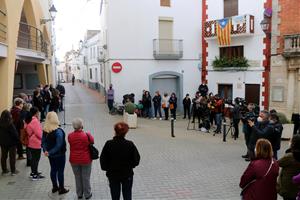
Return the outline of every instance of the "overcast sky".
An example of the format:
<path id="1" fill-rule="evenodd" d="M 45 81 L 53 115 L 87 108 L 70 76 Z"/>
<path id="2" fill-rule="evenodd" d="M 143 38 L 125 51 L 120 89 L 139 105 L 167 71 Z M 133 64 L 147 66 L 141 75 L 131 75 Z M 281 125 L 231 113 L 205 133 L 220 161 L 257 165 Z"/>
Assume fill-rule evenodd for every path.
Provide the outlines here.
<path id="1" fill-rule="evenodd" d="M 60 61 L 64 61 L 63 60 L 65 53 L 73 48 L 76 49 L 78 48 L 79 41 L 84 38 L 85 33 L 87 29 L 99 29 L 100 25 L 100 14 L 99 16 L 100 8 L 100 0 L 54 0 L 54 4 L 58 12 L 55 19 L 56 43 L 56 53 L 57 57 Z"/>

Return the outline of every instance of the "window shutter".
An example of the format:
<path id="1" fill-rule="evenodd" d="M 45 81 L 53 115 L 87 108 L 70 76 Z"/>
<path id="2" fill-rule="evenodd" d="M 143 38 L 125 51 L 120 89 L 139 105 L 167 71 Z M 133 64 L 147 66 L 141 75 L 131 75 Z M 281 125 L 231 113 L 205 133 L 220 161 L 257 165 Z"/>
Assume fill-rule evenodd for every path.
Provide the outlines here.
<path id="1" fill-rule="evenodd" d="M 160 6 L 170 7 L 171 5 L 170 1 L 172 0 L 160 0 Z"/>
<path id="2" fill-rule="evenodd" d="M 233 16 L 238 15 L 238 0 L 224 0 L 224 18 Z"/>

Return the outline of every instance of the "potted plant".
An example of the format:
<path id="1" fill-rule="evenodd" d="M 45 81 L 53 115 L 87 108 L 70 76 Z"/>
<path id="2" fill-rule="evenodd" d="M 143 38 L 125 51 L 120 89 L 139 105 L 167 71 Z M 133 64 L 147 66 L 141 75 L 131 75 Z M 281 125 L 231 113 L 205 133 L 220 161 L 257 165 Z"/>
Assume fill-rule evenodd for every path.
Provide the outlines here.
<path id="1" fill-rule="evenodd" d="M 223 57 L 217 58 L 219 57 L 215 57 L 212 64 L 215 70 L 235 69 L 243 70 L 247 69 L 248 66 L 249 68 L 248 60 L 244 57 L 235 57 L 231 58 Z"/>

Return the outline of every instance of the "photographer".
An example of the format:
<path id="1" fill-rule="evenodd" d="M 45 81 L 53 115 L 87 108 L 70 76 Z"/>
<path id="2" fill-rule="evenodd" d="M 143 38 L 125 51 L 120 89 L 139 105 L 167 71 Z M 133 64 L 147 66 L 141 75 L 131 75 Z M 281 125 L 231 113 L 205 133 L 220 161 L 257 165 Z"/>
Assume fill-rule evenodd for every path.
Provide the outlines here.
<path id="1" fill-rule="evenodd" d="M 255 158 L 255 154 L 254 152 L 256 141 L 261 138 L 268 139 L 270 140 L 271 135 L 272 137 L 273 132 L 273 128 L 269 123 L 269 117 L 270 115 L 268 111 L 264 110 L 262 111 L 261 111 L 258 118 L 257 119 L 257 123 L 256 123 L 252 120 L 249 119 L 248 121 L 248 125 L 252 128 L 252 133 L 251 131 L 250 139 L 248 147 L 248 154 L 251 160 L 252 160 Z M 248 158 L 246 161 L 250 161 Z"/>
<path id="2" fill-rule="evenodd" d="M 254 111 L 255 105 L 253 103 L 249 103 L 247 107 L 247 112 L 243 113 L 242 114 L 242 119 L 241 117 L 243 124 L 243 129 L 245 140 L 246 147 L 247 149 L 247 153 L 244 155 L 242 155 L 242 158 L 245 158 L 247 162 L 249 159 L 248 148 L 250 139 L 251 131 L 252 130 L 248 123 L 248 120 L 252 120 L 256 121 L 255 113 Z"/>

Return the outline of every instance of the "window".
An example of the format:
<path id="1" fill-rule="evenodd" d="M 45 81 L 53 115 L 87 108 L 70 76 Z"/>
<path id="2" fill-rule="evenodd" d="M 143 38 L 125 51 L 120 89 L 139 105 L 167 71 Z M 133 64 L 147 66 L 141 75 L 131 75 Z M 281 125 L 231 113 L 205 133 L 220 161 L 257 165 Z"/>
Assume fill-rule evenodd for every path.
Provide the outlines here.
<path id="1" fill-rule="evenodd" d="M 220 57 L 232 58 L 235 57 L 244 57 L 243 46 L 233 46 L 229 47 L 221 47 L 220 50 Z"/>
<path id="2" fill-rule="evenodd" d="M 224 18 L 238 15 L 238 0 L 224 0 Z"/>
<path id="3" fill-rule="evenodd" d="M 169 7 L 171 6 L 171 2 L 170 1 L 172 0 L 160 0 L 160 6 Z"/>
<path id="4" fill-rule="evenodd" d="M 218 87 L 218 94 L 219 94 L 221 98 L 232 100 L 233 100 L 233 96 L 232 92 L 233 94 L 232 87 L 233 89 L 232 84 L 219 84 Z"/>
<path id="5" fill-rule="evenodd" d="M 92 68 L 90 68 L 90 79 L 92 79 Z"/>

